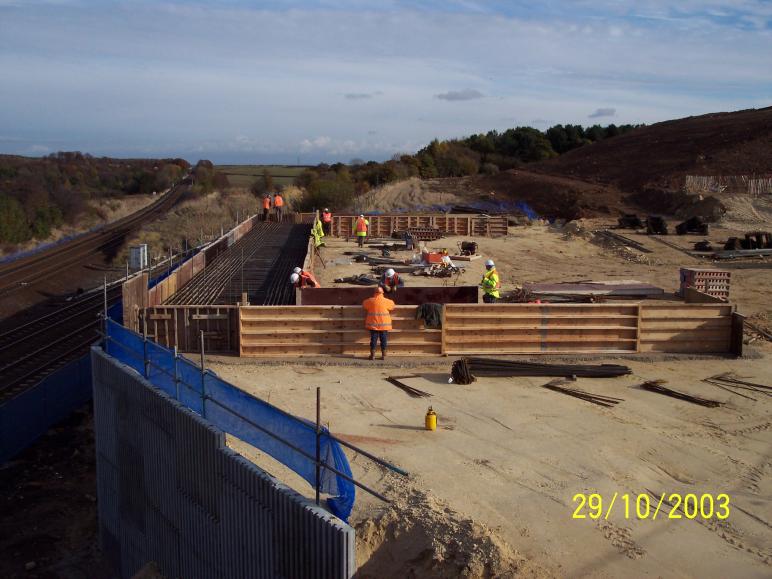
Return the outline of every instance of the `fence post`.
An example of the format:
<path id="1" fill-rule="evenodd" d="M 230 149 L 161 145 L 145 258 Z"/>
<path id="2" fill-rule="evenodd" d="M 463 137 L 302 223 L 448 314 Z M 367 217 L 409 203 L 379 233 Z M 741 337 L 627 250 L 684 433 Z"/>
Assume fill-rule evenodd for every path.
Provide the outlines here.
<path id="1" fill-rule="evenodd" d="M 202 407 L 202 416 L 206 419 L 206 400 L 205 377 L 205 363 L 204 340 L 204 332 L 202 329 L 200 332 L 200 354 L 201 376 L 201 385 Z"/>
<path id="2" fill-rule="evenodd" d="M 106 275 L 104 278 L 103 300 L 104 304 L 103 303 L 104 313 L 104 329 L 106 334 L 107 328 L 108 309 L 107 290 L 107 286 Z"/>
<path id="3" fill-rule="evenodd" d="M 316 391 L 316 462 L 315 475 L 316 504 L 320 505 L 320 486 L 321 482 L 320 478 L 321 464 L 321 449 L 320 440 L 321 434 L 320 421 L 320 387 L 317 386 Z"/>
<path id="4" fill-rule="evenodd" d="M 143 317 L 143 374 L 146 379 L 149 377 L 148 367 L 147 344 L 147 309 L 144 310 Z"/>
<path id="5" fill-rule="evenodd" d="M 176 344 L 173 349 L 174 361 L 174 380 L 176 396 L 177 401 L 181 400 L 180 399 L 179 374 L 178 376 L 178 349 Z"/>

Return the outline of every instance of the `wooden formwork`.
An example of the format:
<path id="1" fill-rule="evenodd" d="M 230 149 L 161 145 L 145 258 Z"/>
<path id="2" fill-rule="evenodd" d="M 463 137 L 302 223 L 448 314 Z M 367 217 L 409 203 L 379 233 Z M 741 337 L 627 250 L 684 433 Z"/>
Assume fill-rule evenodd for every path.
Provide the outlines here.
<path id="1" fill-rule="evenodd" d="M 142 272 L 123 283 L 122 288 L 122 296 L 123 320 L 124 326 L 134 331 L 139 331 L 138 312 L 148 306 L 148 293 L 147 289 L 148 281 L 148 276 L 147 272 Z"/>
<path id="2" fill-rule="evenodd" d="M 461 215 L 435 214 L 419 215 L 398 214 L 394 215 L 367 215 L 370 224 L 368 236 L 381 238 L 388 237 L 395 231 L 402 231 L 414 227 L 433 227 L 448 235 L 459 236 L 483 236 L 492 237 L 507 236 L 508 219 L 506 215 L 487 216 L 483 215 Z M 339 237 L 351 237 L 355 235 L 355 223 L 359 216 L 349 215 L 335 215 L 332 220 L 331 235 Z"/>
<path id="3" fill-rule="evenodd" d="M 364 329 L 364 312 L 362 306 L 255 306 L 239 308 L 240 355 L 247 357 L 291 357 L 336 355 L 366 355 L 369 351 L 370 333 Z M 425 329 L 422 320 L 415 320 L 415 306 L 397 306 L 392 315 L 393 329 L 389 334 L 389 352 L 395 355 L 441 355 L 442 330 Z"/>
<path id="4" fill-rule="evenodd" d="M 139 318 L 140 331 L 146 331 L 149 338 L 169 348 L 177 347 L 180 352 L 200 352 L 200 332 L 204 331 L 204 340 L 205 352 L 238 354 L 238 308 L 234 306 L 209 306 L 167 305 L 150 307 L 141 310 Z"/>
<path id="5" fill-rule="evenodd" d="M 639 305 L 601 304 L 448 304 L 445 310 L 443 354 L 451 355 L 484 354 L 599 353 L 629 353 L 637 351 Z"/>
<path id="6" fill-rule="evenodd" d="M 695 353 L 720 353 L 732 351 L 732 316 L 735 306 L 727 304 L 647 304 L 642 307 L 640 325 L 641 330 L 639 352 Z"/>
<path id="7" fill-rule="evenodd" d="M 720 304 L 626 304 L 444 304 L 444 324 L 441 330 L 425 329 L 423 322 L 415 319 L 416 306 L 398 306 L 393 314 L 394 328 L 389 337 L 390 351 L 397 355 L 601 354 L 625 354 L 641 352 L 700 353 L 734 353 L 733 341 L 738 330 L 733 328 L 733 306 Z M 274 357 L 340 355 L 365 355 L 369 349 L 369 334 L 364 328 L 364 312 L 360 306 L 253 306 L 239 309 L 240 355 L 248 357 Z"/>

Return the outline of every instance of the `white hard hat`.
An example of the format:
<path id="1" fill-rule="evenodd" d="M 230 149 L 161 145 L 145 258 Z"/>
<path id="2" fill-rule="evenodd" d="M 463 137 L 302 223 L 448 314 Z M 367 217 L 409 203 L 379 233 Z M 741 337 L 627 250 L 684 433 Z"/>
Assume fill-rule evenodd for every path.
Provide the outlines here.
<path id="1" fill-rule="evenodd" d="M 300 278 L 300 277 L 297 273 L 293 273 L 290 277 L 290 282 L 293 283 L 293 284 L 298 282 Z"/>
<path id="2" fill-rule="evenodd" d="M 495 266 L 495 264 L 493 260 L 490 259 L 485 262 L 485 264 L 486 266 L 493 267 Z"/>
<path id="3" fill-rule="evenodd" d="M 362 214 L 359 215 L 360 219 L 361 218 L 365 216 Z"/>
<path id="4" fill-rule="evenodd" d="M 395 270 L 391 268 L 390 268 L 386 270 L 385 273 L 387 277 L 393 277 L 395 274 Z"/>
<path id="5" fill-rule="evenodd" d="M 326 208 L 325 207 L 324 212 L 329 212 L 329 210 L 330 209 Z"/>
<path id="6" fill-rule="evenodd" d="M 302 271 L 300 267 L 295 267 L 293 271 L 294 271 L 294 273 L 299 275 Z"/>

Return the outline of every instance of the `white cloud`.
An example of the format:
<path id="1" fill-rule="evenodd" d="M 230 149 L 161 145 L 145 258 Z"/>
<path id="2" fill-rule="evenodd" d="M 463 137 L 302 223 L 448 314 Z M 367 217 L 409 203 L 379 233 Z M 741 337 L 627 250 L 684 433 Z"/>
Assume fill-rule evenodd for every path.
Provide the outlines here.
<path id="1" fill-rule="evenodd" d="M 772 90 L 772 35 L 762 24 L 772 16 L 772 3 L 748 0 L 667 2 L 663 0 L 583 1 L 555 3 L 557 16 L 521 18 L 494 13 L 483 3 L 455 4 L 450 11 L 410 11 L 395 2 L 378 11 L 351 1 L 338 10 L 328 8 L 281 10 L 254 9 L 226 4 L 146 3 L 30 8 L 0 7 L 0 128 L 19 144 L 3 141 L 2 148 L 17 151 L 31 143 L 96 152 L 177 147 L 181 150 L 232 151 L 279 154 L 347 152 L 354 148 L 388 157 L 392 151 L 419 147 L 432 139 L 529 124 L 534 118 L 581 124 L 600 102 L 616 104 L 615 122 L 652 122 L 680 116 L 762 105 Z M 710 21 L 720 12 L 739 13 L 759 26 L 744 30 Z M 463 109 L 437 102 L 478 99 L 486 95 L 497 95 Z M 584 8 L 603 15 L 587 19 L 575 14 Z M 667 20 L 639 19 L 633 12 Z M 475 87 L 439 92 L 448 87 Z"/>

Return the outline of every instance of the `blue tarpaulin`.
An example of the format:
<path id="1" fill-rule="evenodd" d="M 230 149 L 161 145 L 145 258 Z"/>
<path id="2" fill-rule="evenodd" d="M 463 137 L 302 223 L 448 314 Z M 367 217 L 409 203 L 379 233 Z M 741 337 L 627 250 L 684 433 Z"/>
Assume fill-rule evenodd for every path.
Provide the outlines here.
<path id="1" fill-rule="evenodd" d="M 198 366 L 183 357 L 175 357 L 172 351 L 151 341 L 146 341 L 138 334 L 110 320 L 108 326 L 107 353 L 142 374 L 155 386 L 205 418 L 220 429 L 248 443 L 269 455 L 297 473 L 314 487 L 316 480 L 316 463 L 314 458 L 316 453 L 316 434 L 315 425 L 306 420 L 293 416 L 221 379 L 211 371 L 202 372 Z M 320 490 L 333 497 L 327 500 L 331 511 L 343 520 L 347 520 L 354 505 L 355 487 L 353 483 L 323 467 L 321 471 Z M 338 442 L 331 438 L 328 431 L 323 428 L 320 438 L 321 462 L 351 477 L 352 473 L 346 456 Z"/>

